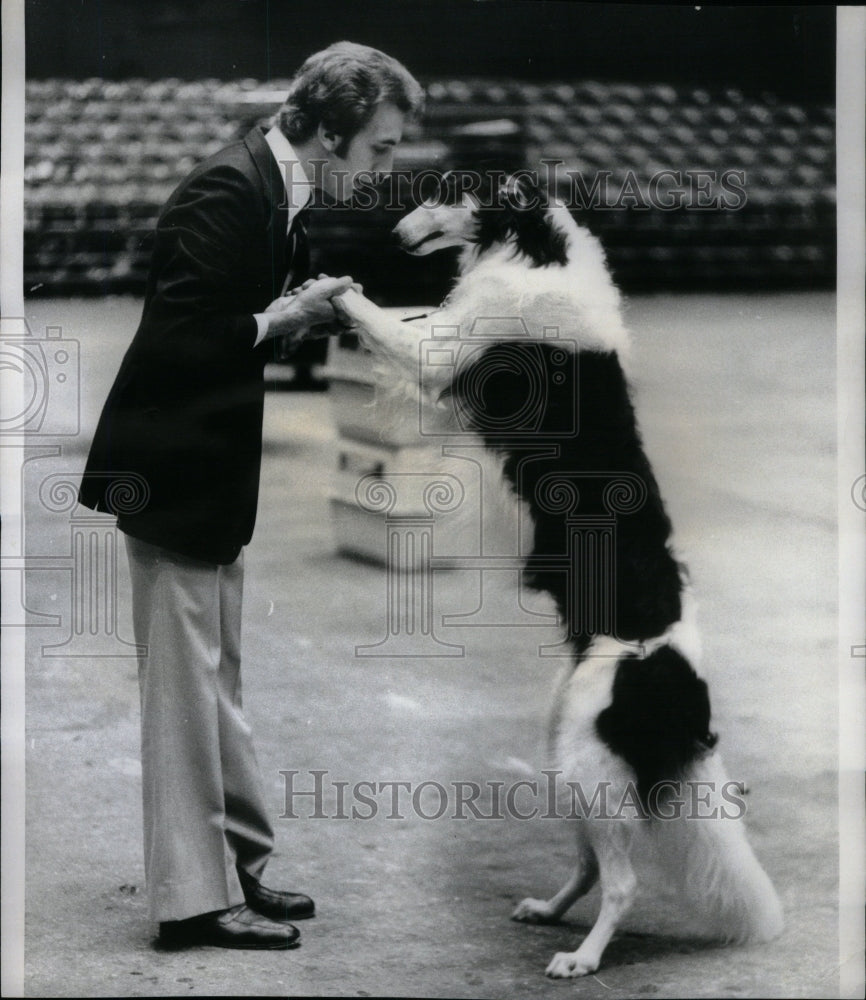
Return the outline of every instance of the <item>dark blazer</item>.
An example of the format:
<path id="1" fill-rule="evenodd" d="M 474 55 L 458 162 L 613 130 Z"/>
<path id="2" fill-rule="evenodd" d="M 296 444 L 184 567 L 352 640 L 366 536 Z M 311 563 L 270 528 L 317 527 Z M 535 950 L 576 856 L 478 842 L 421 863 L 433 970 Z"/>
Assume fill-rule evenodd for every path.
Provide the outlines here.
<path id="1" fill-rule="evenodd" d="M 263 368 L 274 349 L 274 340 L 254 347 L 257 329 L 254 316 L 279 295 L 288 269 L 286 232 L 288 213 L 282 176 L 260 127 L 202 163 L 177 187 L 159 216 L 141 323 L 125 356 L 98 423 L 78 497 L 85 506 L 118 514 L 118 528 L 131 535 L 197 559 L 223 564 L 233 561 L 252 537 L 257 507 L 261 458 L 264 391 Z M 132 493 L 124 487 L 132 479 Z"/>

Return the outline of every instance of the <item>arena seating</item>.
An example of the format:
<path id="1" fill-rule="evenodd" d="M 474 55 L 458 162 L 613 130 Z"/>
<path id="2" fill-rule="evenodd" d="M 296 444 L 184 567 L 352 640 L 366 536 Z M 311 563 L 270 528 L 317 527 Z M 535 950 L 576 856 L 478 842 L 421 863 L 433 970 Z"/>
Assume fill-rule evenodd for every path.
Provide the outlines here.
<path id="1" fill-rule="evenodd" d="M 835 277 L 835 109 L 822 105 L 794 105 L 737 91 L 590 82 L 535 83 L 464 79 L 427 82 L 428 107 L 424 122 L 411 128 L 396 166 L 417 170 L 493 162 L 506 166 L 544 167 L 559 196 L 567 199 L 580 219 L 602 238 L 617 278 L 627 288 L 829 286 Z M 273 113 L 289 81 L 48 80 L 27 83 L 25 186 L 25 291 L 30 294 L 142 293 L 147 271 L 150 236 L 158 210 L 174 186 L 198 161 Z M 319 266 L 334 272 L 352 270 L 377 298 L 395 303 L 434 300 L 448 283 L 448 258 L 421 262 L 399 255 L 386 241 L 395 213 L 340 210 L 320 210 L 312 230 Z M 647 188 L 659 171 L 680 172 L 664 175 L 662 206 Z M 742 181 L 724 189 L 722 173 L 742 170 Z M 690 204 L 676 194 L 692 185 Z M 696 210 L 696 196 L 707 204 Z M 591 191 L 600 176 L 604 186 Z"/>

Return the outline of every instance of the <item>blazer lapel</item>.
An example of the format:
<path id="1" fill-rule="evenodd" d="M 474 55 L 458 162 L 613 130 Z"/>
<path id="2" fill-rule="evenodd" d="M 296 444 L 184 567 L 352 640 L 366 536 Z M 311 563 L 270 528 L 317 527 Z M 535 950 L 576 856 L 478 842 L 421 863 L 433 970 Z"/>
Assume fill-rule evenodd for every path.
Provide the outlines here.
<path id="1" fill-rule="evenodd" d="M 266 202 L 266 213 L 272 275 L 273 299 L 279 296 L 289 263 L 287 253 L 288 205 L 281 168 L 266 141 L 261 127 L 257 126 L 248 133 L 244 141 L 261 179 L 264 198 Z"/>

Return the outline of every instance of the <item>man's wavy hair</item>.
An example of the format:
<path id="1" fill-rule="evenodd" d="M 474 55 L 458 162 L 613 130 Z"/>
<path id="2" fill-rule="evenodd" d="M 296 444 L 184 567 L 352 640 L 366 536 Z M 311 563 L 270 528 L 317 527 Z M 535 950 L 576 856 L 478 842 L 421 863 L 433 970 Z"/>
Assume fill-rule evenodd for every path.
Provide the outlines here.
<path id="1" fill-rule="evenodd" d="M 390 102 L 411 118 L 417 117 L 423 109 L 424 93 L 421 86 L 400 62 L 380 51 L 360 44 L 342 41 L 310 56 L 300 68 L 293 79 L 286 99 L 275 118 L 276 123 L 291 143 L 302 142 L 310 138 L 321 123 L 341 137 L 343 148 L 371 119 L 382 102 Z"/>

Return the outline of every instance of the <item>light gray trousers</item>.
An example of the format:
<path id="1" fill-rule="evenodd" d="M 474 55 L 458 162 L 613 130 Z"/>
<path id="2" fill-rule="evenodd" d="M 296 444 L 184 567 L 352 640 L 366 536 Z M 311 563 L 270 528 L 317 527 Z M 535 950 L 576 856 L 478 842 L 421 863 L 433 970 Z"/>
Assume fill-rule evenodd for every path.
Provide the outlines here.
<path id="1" fill-rule="evenodd" d="M 145 868 L 150 919 L 157 921 L 177 920 L 244 902 L 236 866 L 259 878 L 272 850 L 273 834 L 249 727 L 242 713 L 240 651 L 243 580 L 243 551 L 233 565 L 221 566 L 190 559 L 125 535 L 130 570 L 135 641 L 148 649 L 139 659 Z"/>

